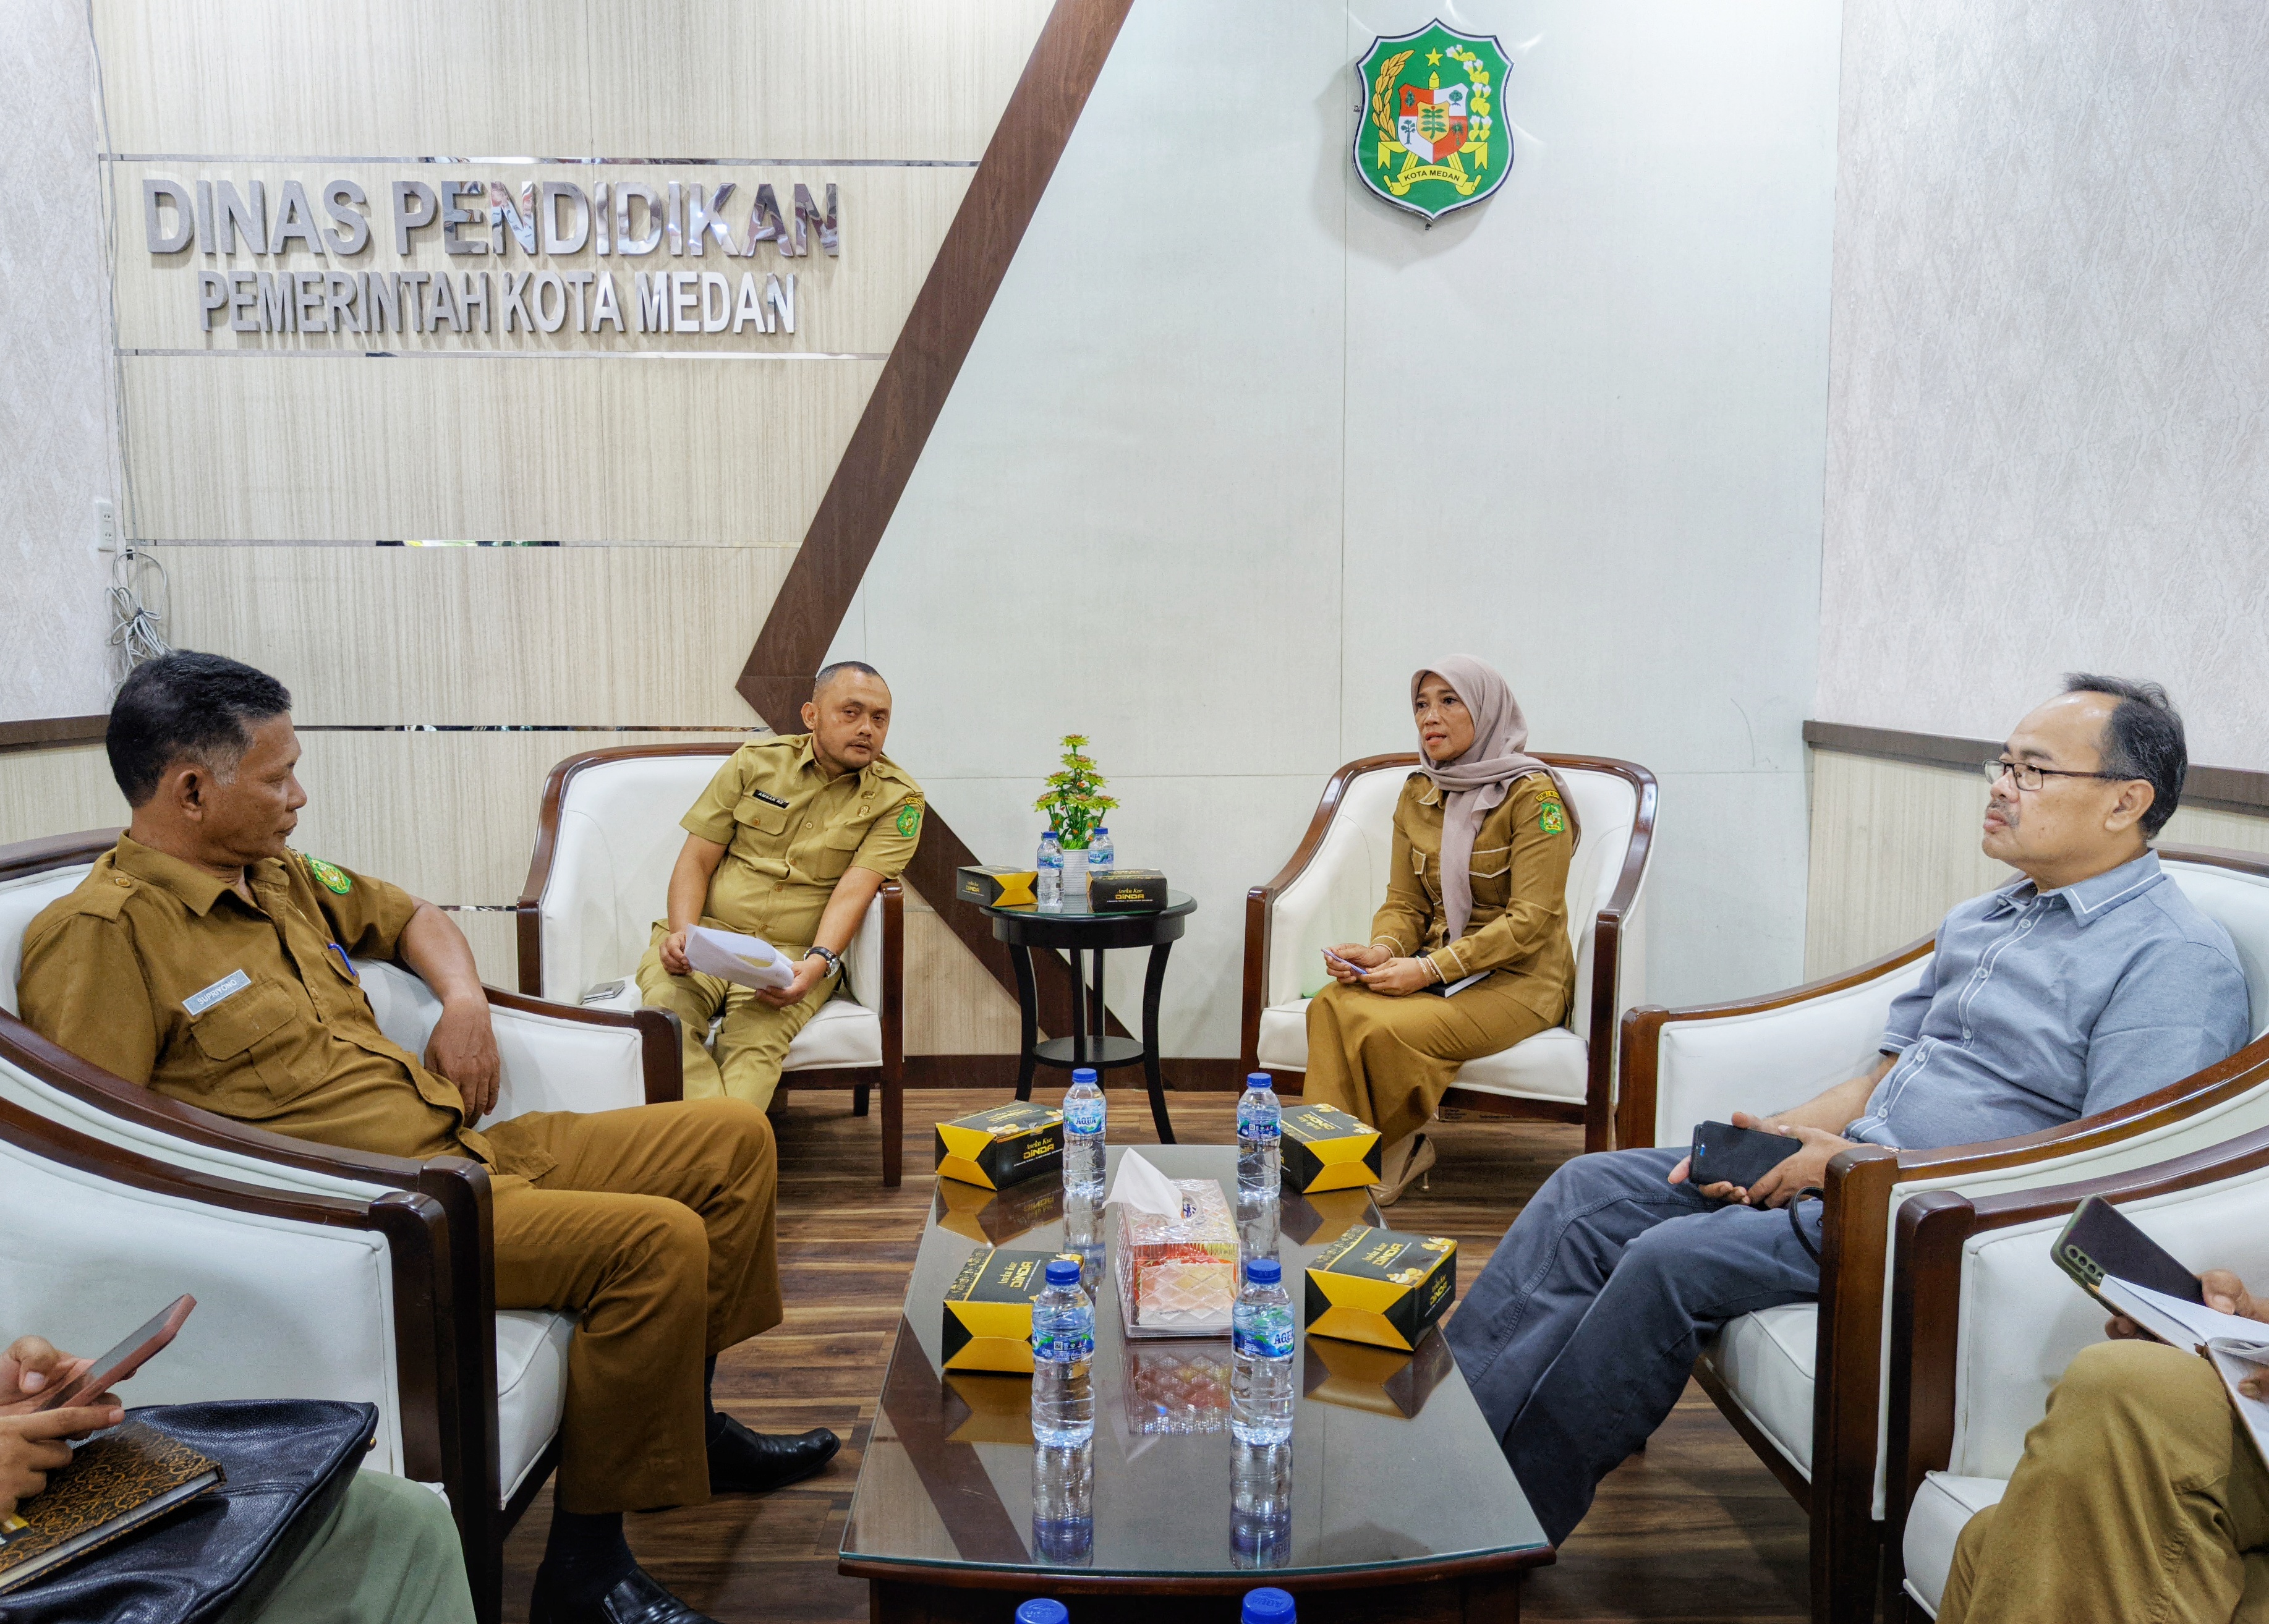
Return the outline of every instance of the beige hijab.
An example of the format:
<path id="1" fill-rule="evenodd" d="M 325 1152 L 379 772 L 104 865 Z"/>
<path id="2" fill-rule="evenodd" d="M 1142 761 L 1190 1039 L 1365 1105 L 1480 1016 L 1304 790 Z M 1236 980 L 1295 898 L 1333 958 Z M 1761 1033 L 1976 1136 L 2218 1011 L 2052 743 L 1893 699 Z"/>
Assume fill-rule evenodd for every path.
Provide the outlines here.
<path id="1" fill-rule="evenodd" d="M 1552 778 L 1577 837 L 1573 800 L 1546 763 L 1525 751 L 1528 732 L 1522 710 L 1502 675 L 1488 664 L 1469 655 L 1453 655 L 1420 668 L 1410 680 L 1413 705 L 1428 673 L 1442 677 L 1460 697 L 1474 720 L 1474 742 L 1454 761 L 1438 765 L 1421 754 L 1420 769 L 1440 791 L 1445 812 L 1441 852 L 1441 882 L 1448 941 L 1460 939 L 1473 911 L 1469 866 L 1478 829 L 1489 812 L 1502 802 L 1513 781 L 1535 772 Z"/>

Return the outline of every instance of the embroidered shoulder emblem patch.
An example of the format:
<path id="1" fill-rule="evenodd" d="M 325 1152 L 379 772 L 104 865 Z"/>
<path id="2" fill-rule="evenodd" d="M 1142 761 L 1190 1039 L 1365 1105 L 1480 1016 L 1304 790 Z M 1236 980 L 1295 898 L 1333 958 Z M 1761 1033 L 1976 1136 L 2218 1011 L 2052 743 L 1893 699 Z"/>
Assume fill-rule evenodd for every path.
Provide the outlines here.
<path id="1" fill-rule="evenodd" d="M 309 855 L 302 854 L 302 860 L 313 877 L 328 890 L 336 894 L 344 896 L 351 891 L 353 882 L 351 877 L 340 868 L 324 860 Z"/>
<path id="2" fill-rule="evenodd" d="M 1541 832 L 1547 834 L 1559 834 L 1566 831 L 1567 826 L 1564 808 L 1557 799 L 1547 798 L 1541 801 L 1539 815 L 1539 828 Z"/>
<path id="3" fill-rule="evenodd" d="M 921 813 L 920 806 L 910 801 L 901 808 L 895 821 L 895 827 L 902 836 L 910 838 L 915 835 L 920 826 Z"/>

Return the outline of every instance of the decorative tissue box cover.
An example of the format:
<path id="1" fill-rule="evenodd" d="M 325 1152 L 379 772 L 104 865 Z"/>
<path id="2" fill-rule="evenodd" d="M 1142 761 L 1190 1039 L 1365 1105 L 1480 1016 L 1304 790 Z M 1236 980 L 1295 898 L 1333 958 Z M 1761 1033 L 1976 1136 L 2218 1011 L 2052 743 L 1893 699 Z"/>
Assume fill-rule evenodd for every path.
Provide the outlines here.
<path id="1" fill-rule="evenodd" d="M 1220 1335 L 1230 1330 L 1238 1254 L 1238 1241 L 1234 1217 L 1218 1184 L 1211 1179 L 1171 1180 L 1184 1196 L 1183 1213 L 1173 1218 L 1120 1205 L 1116 1271 L 1123 1318 L 1130 1335 Z"/>

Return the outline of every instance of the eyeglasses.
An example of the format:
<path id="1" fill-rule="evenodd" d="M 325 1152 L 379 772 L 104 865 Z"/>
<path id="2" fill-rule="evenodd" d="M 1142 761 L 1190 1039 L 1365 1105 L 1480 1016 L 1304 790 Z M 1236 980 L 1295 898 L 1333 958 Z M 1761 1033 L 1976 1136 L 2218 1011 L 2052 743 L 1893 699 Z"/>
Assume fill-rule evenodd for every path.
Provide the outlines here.
<path id="1" fill-rule="evenodd" d="M 2016 788 L 2024 793 L 2039 792 L 2046 777 L 2069 777 L 2125 781 L 2126 775 L 2108 772 L 2050 769 L 2028 763 L 2021 763 L 2002 759 L 1990 759 L 1980 764 L 1989 784 L 1997 784 L 2005 774 L 2011 777 Z"/>

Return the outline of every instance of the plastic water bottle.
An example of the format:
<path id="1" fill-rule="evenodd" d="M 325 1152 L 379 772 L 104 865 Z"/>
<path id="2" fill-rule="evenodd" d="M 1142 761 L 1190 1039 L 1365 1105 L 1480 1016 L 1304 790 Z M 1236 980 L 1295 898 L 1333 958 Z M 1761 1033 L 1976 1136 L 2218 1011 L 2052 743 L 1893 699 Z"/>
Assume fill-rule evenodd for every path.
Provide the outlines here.
<path id="1" fill-rule="evenodd" d="M 1289 1565 L 1291 1549 L 1291 1447 L 1288 1444 L 1261 1445 L 1235 1443 L 1232 1469 L 1231 1565 L 1238 1569 L 1262 1569 Z"/>
<path id="2" fill-rule="evenodd" d="M 1274 1587 L 1265 1587 L 1248 1591 L 1243 1599 L 1239 1624 L 1296 1624 L 1296 1607 L 1294 1598 L 1288 1591 Z"/>
<path id="3" fill-rule="evenodd" d="M 1063 1604 L 1052 1598 L 1040 1598 L 1025 1600 L 1018 1605 L 1014 1614 L 1015 1624 L 1068 1624 L 1068 1613 Z"/>
<path id="4" fill-rule="evenodd" d="M 1067 1198 L 1100 1200 L 1105 1188 L 1106 1105 L 1095 1068 L 1078 1067 L 1072 1072 L 1072 1087 L 1067 1091 L 1062 1106 L 1064 1123 L 1063 1179 Z"/>
<path id="5" fill-rule="evenodd" d="M 1089 865 L 1090 871 L 1111 869 L 1115 864 L 1115 848 L 1107 828 L 1098 825 L 1090 837 L 1089 847 Z"/>
<path id="6" fill-rule="evenodd" d="M 1038 1445 L 1069 1449 L 1090 1442 L 1095 1427 L 1091 1379 L 1094 1318 L 1091 1302 L 1081 1287 L 1081 1260 L 1057 1257 L 1046 1264 L 1045 1289 L 1033 1303 L 1031 1342 L 1034 1364 L 1031 1405 L 1031 1426 Z M 1289 1302 L 1286 1306 L 1286 1347 L 1290 1347 Z M 1289 1407 L 1289 1357 L 1286 1378 Z"/>
<path id="7" fill-rule="evenodd" d="M 1079 1256 L 1083 1265 L 1083 1285 L 1092 1299 L 1098 1296 L 1105 1261 L 1105 1249 L 1102 1236 L 1102 1204 L 1099 1195 L 1066 1192 L 1062 1205 L 1065 1230 L 1064 1254 Z"/>
<path id="8" fill-rule="evenodd" d="M 1281 1189 L 1281 1103 L 1273 1090 L 1271 1074 L 1257 1072 L 1247 1076 L 1247 1086 L 1237 1105 L 1239 1197 L 1277 1199 Z"/>
<path id="9" fill-rule="evenodd" d="M 1037 853 L 1036 905 L 1040 911 L 1057 912 L 1062 904 L 1062 857 L 1056 830 L 1052 827 L 1044 833 Z"/>
<path id="10" fill-rule="evenodd" d="M 1275 1259 L 1254 1258 L 1246 1262 L 1245 1284 L 1232 1310 L 1231 1433 L 1238 1442 L 1252 1444 L 1275 1444 L 1288 1441 L 1292 1432 L 1294 1394 L 1293 1355 L 1295 1342 L 1291 1304 L 1282 1285 L 1281 1264 Z"/>

